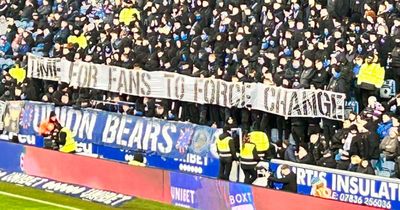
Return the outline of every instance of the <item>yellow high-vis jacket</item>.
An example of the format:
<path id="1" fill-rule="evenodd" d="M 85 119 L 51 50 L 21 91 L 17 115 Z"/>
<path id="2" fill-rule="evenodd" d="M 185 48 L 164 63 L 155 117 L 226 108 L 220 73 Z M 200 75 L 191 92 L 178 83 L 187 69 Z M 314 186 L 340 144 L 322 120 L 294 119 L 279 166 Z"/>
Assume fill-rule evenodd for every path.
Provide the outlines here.
<path id="1" fill-rule="evenodd" d="M 134 15 L 136 15 L 139 20 L 140 20 L 140 13 L 137 9 L 133 8 L 126 8 L 122 9 L 119 15 L 119 21 L 125 24 L 125 25 L 129 25 L 130 23 L 136 19 Z"/>
<path id="2" fill-rule="evenodd" d="M 362 85 L 362 83 L 370 84 L 375 86 L 377 88 L 381 88 L 384 82 L 385 72 L 384 68 L 379 64 L 377 63 L 368 64 L 366 63 L 361 66 L 358 76 L 357 85 Z"/>

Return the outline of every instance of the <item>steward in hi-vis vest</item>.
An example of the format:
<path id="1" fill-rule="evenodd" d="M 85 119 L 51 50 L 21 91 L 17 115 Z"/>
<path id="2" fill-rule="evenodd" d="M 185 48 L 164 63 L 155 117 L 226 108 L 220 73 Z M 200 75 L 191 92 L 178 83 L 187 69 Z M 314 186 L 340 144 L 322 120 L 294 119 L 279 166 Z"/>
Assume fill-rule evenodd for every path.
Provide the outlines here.
<path id="1" fill-rule="evenodd" d="M 269 141 L 269 139 L 266 133 L 262 131 L 253 131 L 248 134 L 250 139 L 250 142 L 255 144 L 258 156 L 261 158 L 265 159 L 267 157 L 267 153 L 270 146 Z"/>
<path id="2" fill-rule="evenodd" d="M 216 141 L 216 145 L 219 156 L 220 161 L 219 178 L 225 180 L 229 180 L 229 178 L 232 166 L 232 162 L 237 159 L 236 152 L 233 139 L 230 134 L 229 132 L 229 128 L 228 127 L 224 127 L 223 129 L 223 133 L 217 137 Z"/>
<path id="3" fill-rule="evenodd" d="M 59 151 L 66 153 L 75 153 L 77 148 L 77 144 L 74 139 L 74 135 L 71 130 L 65 127 L 60 130 L 59 135 L 60 147 Z"/>
<path id="4" fill-rule="evenodd" d="M 244 173 L 245 177 L 244 183 L 248 184 L 252 184 L 255 180 L 257 178 L 256 165 L 258 164 L 258 160 L 260 159 L 258 155 L 256 144 L 250 142 L 250 135 L 246 135 L 244 139 L 244 143 L 240 151 L 240 159 L 241 167 Z"/>

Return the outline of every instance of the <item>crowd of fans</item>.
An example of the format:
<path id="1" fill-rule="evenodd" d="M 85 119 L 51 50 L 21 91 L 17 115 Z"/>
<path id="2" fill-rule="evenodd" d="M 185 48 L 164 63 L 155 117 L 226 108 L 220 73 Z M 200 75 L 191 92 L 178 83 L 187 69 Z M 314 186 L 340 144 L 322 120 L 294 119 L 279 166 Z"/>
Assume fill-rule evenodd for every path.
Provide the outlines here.
<path id="1" fill-rule="evenodd" d="M 395 97 L 388 101 L 381 99 L 379 93 L 385 79 L 395 80 L 398 93 L 400 82 L 400 3 L 395 0 L 0 0 L 0 66 L 2 70 L 0 90 L 0 100 L 31 100 L 52 102 L 59 106 L 68 105 L 91 107 L 135 115 L 185 121 L 222 128 L 228 121 L 248 132 L 256 127 L 271 136 L 271 128 L 278 128 L 277 157 L 298 162 L 374 174 L 371 166 L 382 167 L 383 160 L 396 161 L 400 154 L 398 133 L 400 108 L 400 97 Z M 359 113 L 351 112 L 345 122 L 316 118 L 287 118 L 246 108 L 226 108 L 213 105 L 203 105 L 162 99 L 144 98 L 70 86 L 56 83 L 25 78 L 25 68 L 27 61 L 27 53 L 54 58 L 62 57 L 70 61 L 79 60 L 101 64 L 114 65 L 130 69 L 137 67 L 150 71 L 168 71 L 198 77 L 210 77 L 228 81 L 255 82 L 295 89 L 319 89 L 345 93 L 348 98 L 359 102 Z M 109 105 L 103 101 L 126 101 L 120 106 Z M 295 145 L 289 141 L 289 134 L 292 134 Z"/>

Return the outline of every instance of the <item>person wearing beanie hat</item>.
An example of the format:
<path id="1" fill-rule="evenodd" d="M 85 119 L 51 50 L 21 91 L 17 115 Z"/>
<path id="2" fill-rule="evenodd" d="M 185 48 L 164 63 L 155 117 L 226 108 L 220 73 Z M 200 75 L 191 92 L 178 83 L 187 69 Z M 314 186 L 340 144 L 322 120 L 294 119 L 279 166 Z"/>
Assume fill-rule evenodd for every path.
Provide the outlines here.
<path id="1" fill-rule="evenodd" d="M 315 73 L 312 79 L 311 78 L 310 87 L 313 89 L 317 89 L 321 90 L 325 89 L 325 86 L 328 85 L 328 76 L 329 76 L 327 71 L 326 68 L 323 67 L 323 63 L 322 60 L 318 59 L 316 59 L 314 64 L 315 72 Z"/>
<path id="2" fill-rule="evenodd" d="M 344 71 L 342 72 L 341 66 L 337 64 L 333 64 L 332 66 L 331 64 L 331 72 L 332 76 L 326 88 L 326 90 L 334 92 L 343 93 L 347 94 L 349 89 L 349 85 L 345 79 L 346 73 L 348 73 Z M 336 61 L 336 59 L 335 58 L 331 59 Z"/>
<path id="3" fill-rule="evenodd" d="M 316 165 L 324 167 L 332 168 L 336 168 L 336 162 L 332 153 L 330 150 L 325 150 L 321 159 L 317 161 L 316 160 Z"/>
<path id="4" fill-rule="evenodd" d="M 354 124 L 350 126 L 350 132 L 347 138 L 351 137 L 350 148 L 351 149 L 345 151 L 348 151 L 350 155 L 356 155 L 360 157 L 361 158 L 368 158 L 369 147 L 368 146 L 368 140 L 367 138 L 369 134 L 367 133 L 365 128 L 359 124 Z M 345 142 L 345 144 L 344 148 L 346 147 L 349 142 Z"/>
<path id="5" fill-rule="evenodd" d="M 66 83 L 61 83 L 59 86 L 58 90 L 57 90 L 52 94 L 51 98 L 53 102 L 54 102 L 56 106 L 60 106 L 69 105 L 69 85 Z"/>

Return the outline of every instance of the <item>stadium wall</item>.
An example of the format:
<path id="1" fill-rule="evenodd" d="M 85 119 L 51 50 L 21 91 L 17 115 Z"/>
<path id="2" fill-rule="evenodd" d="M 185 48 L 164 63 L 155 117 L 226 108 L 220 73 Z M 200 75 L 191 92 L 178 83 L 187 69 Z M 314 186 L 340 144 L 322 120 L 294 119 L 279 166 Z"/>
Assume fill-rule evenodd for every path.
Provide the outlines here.
<path id="1" fill-rule="evenodd" d="M 289 193 L 236 183 L 222 181 L 194 175 L 148 168 L 137 167 L 106 160 L 69 154 L 23 145 L 0 141 L 0 150 L 2 154 L 0 160 L 0 170 L 24 172 L 29 175 L 48 178 L 63 182 L 116 192 L 176 205 L 200 209 L 236 209 L 246 207 L 246 209 L 286 209 L 307 210 L 311 208 L 317 210 L 334 209 L 352 209 L 369 210 L 375 208 L 308 196 Z"/>

